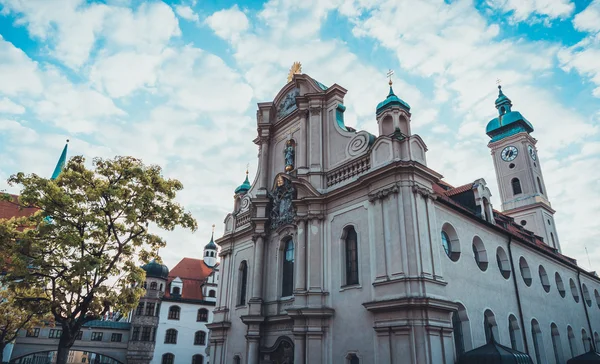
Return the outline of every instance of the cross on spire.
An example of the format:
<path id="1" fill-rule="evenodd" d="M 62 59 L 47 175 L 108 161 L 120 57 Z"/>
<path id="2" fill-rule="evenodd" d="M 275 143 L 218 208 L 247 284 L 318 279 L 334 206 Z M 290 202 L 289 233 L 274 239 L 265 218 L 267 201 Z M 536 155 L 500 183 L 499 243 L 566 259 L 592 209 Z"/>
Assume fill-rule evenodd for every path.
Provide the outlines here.
<path id="1" fill-rule="evenodd" d="M 391 69 L 390 68 L 386 75 L 389 79 L 389 83 L 390 87 L 392 85 L 392 81 L 391 78 L 393 74 L 394 76 L 394 71 Z"/>
<path id="2" fill-rule="evenodd" d="M 247 163 L 246 173 L 248 176 L 249 170 L 249 163 Z"/>

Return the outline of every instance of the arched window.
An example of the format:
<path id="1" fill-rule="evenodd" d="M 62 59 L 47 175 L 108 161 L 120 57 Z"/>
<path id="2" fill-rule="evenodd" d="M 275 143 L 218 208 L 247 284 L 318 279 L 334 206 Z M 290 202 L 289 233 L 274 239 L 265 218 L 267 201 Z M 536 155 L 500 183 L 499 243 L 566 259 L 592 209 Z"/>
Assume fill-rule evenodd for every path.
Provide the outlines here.
<path id="1" fill-rule="evenodd" d="M 564 284 L 560 275 L 557 271 L 555 274 L 555 280 L 558 292 L 559 292 L 560 296 L 564 298 L 566 294 Z"/>
<path id="2" fill-rule="evenodd" d="M 552 323 L 551 326 L 551 331 L 553 350 L 555 361 L 557 363 L 563 363 L 564 361 L 564 355 L 562 350 L 562 346 L 560 338 L 560 334 L 556 324 Z"/>
<path id="3" fill-rule="evenodd" d="M 485 271 L 487 270 L 488 264 L 487 253 L 484 245 L 482 241 L 479 237 L 475 236 L 473 240 L 472 248 L 476 264 L 477 264 L 480 270 Z"/>
<path id="4" fill-rule="evenodd" d="M 499 340 L 498 332 L 497 323 L 495 319 L 495 316 L 492 311 L 488 309 L 484 313 L 484 329 L 486 341 L 487 342 L 489 343 L 491 339 L 493 334 L 495 340 Z"/>
<path id="5" fill-rule="evenodd" d="M 575 338 L 575 336 L 571 326 L 568 326 L 567 329 L 569 345 L 571 356 L 571 358 L 577 356 L 578 353 Z"/>
<path id="6" fill-rule="evenodd" d="M 349 364 L 359 364 L 360 362 L 360 361 L 357 355 L 352 353 L 346 356 L 347 361 L 345 361 Z"/>
<path id="7" fill-rule="evenodd" d="M 573 298 L 577 304 L 579 301 L 579 294 L 577 288 L 573 279 L 571 278 L 569 282 L 570 283 L 570 287 Z"/>
<path id="8" fill-rule="evenodd" d="M 163 289 L 163 285 L 161 282 L 159 290 L 162 291 Z"/>
<path id="9" fill-rule="evenodd" d="M 511 344 L 511 348 L 514 350 L 523 351 L 523 340 L 519 324 L 515 316 L 511 314 L 509 317 L 509 335 Z"/>
<path id="10" fill-rule="evenodd" d="M 459 312 L 454 312 L 452 315 L 453 333 L 456 352 L 457 356 L 459 356 L 465 352 L 463 332 L 462 329 L 462 323 L 459 316 Z"/>
<path id="11" fill-rule="evenodd" d="M 508 257 L 505 251 L 502 247 L 498 247 L 496 256 L 497 260 L 498 267 L 502 275 L 506 280 L 510 277 L 511 273 L 510 263 L 509 262 Z"/>
<path id="12" fill-rule="evenodd" d="M 208 320 L 208 310 L 203 308 L 202 308 L 198 310 L 197 315 L 197 321 L 200 322 L 207 322 Z"/>
<path id="13" fill-rule="evenodd" d="M 197 354 L 192 357 L 192 364 L 203 364 L 203 356 L 199 354 Z"/>
<path id="14" fill-rule="evenodd" d="M 359 284 L 358 269 L 358 259 L 357 238 L 357 234 L 353 226 L 346 229 L 345 246 L 346 284 L 347 285 Z"/>
<path id="15" fill-rule="evenodd" d="M 531 286 L 532 280 L 530 269 L 526 260 L 523 256 L 519 260 L 519 265 L 521 274 L 524 282 L 527 286 Z"/>
<path id="16" fill-rule="evenodd" d="M 206 333 L 203 331 L 197 331 L 196 333 L 195 331 L 194 344 L 195 345 L 205 345 L 206 343 Z"/>
<path id="17" fill-rule="evenodd" d="M 582 284 L 582 292 L 584 301 L 590 308 L 592 305 L 592 301 L 591 296 L 587 287 L 585 284 Z"/>
<path id="18" fill-rule="evenodd" d="M 164 343 L 172 344 L 176 344 L 177 342 L 177 337 L 178 333 L 177 330 L 173 329 L 168 329 L 166 332 L 165 339 Z"/>
<path id="19" fill-rule="evenodd" d="M 445 231 L 442 231 L 441 234 L 442 245 L 447 256 L 450 257 L 451 257 L 451 248 L 450 239 L 448 235 Z"/>
<path id="20" fill-rule="evenodd" d="M 522 193 L 521 183 L 520 182 L 518 178 L 513 178 L 511 181 L 512 188 L 513 192 L 513 195 L 517 195 Z"/>
<path id="21" fill-rule="evenodd" d="M 214 290 L 209 290 L 208 298 L 209 297 L 214 297 L 212 298 L 216 297 L 216 291 Z"/>
<path id="22" fill-rule="evenodd" d="M 294 282 L 293 278 L 294 272 L 294 244 L 291 238 L 285 244 L 284 256 L 283 263 L 282 291 L 282 297 L 292 296 L 293 292 L 293 286 Z"/>
<path id="23" fill-rule="evenodd" d="M 172 306 L 169 308 L 168 319 L 175 320 L 179 320 L 180 318 L 180 307 L 178 306 Z"/>
<path id="24" fill-rule="evenodd" d="M 549 281 L 545 268 L 541 265 L 540 265 L 538 270 L 541 283 L 545 291 L 548 292 L 550 291 L 550 285 Z"/>
<path id="25" fill-rule="evenodd" d="M 234 364 L 241 364 L 241 359 L 239 355 L 235 355 L 234 358 Z"/>
<path id="26" fill-rule="evenodd" d="M 150 290 L 156 290 L 157 288 L 157 283 L 155 282 L 151 282 L 150 285 Z"/>
<path id="27" fill-rule="evenodd" d="M 543 190 L 540 178 L 538 177 L 537 176 L 537 180 L 539 191 L 539 193 L 543 194 L 544 193 Z"/>
<path id="28" fill-rule="evenodd" d="M 246 304 L 247 281 L 248 269 L 247 263 L 244 259 L 240 264 L 238 276 L 238 285 L 239 283 L 238 292 L 238 305 L 241 306 Z"/>
<path id="29" fill-rule="evenodd" d="M 174 364 L 174 355 L 170 353 L 167 353 L 162 355 L 162 359 L 161 364 Z"/>
<path id="30" fill-rule="evenodd" d="M 449 224 L 447 223 L 442 226 L 441 236 L 442 246 L 446 254 L 451 260 L 455 262 L 459 260 L 461 252 L 460 249 L 460 244 L 458 236 L 454 228 Z"/>
<path id="31" fill-rule="evenodd" d="M 584 350 L 584 352 L 589 352 L 591 349 L 591 341 L 585 329 L 582 329 L 582 338 Z"/>
<path id="32" fill-rule="evenodd" d="M 537 364 L 546 364 L 545 351 L 543 346 L 543 342 L 541 330 L 539 324 L 534 318 L 531 323 L 532 336 L 535 355 L 536 361 Z"/>
<path id="33" fill-rule="evenodd" d="M 554 236 L 552 232 L 551 231 L 550 235 L 552 243 L 552 246 L 556 248 L 556 244 Z"/>

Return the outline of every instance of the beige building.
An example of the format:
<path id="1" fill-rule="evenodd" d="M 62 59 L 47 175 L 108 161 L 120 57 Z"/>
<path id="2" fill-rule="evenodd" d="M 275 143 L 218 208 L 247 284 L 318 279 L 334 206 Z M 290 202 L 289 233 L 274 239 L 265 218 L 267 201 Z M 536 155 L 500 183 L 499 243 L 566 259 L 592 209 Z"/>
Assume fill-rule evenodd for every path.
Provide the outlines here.
<path id="1" fill-rule="evenodd" d="M 296 364 L 357 363 L 403 363 L 426 364 L 454 363 L 463 352 L 482 346 L 493 336 L 498 343 L 529 354 L 535 363 L 561 363 L 600 344 L 600 278 L 578 267 L 574 260 L 562 255 L 552 209 L 548 199 L 531 123 L 512 108 L 512 102 L 500 92 L 495 104 L 499 115 L 488 124 L 489 145 L 497 174 L 503 213 L 493 209 L 490 200 L 491 193 L 483 178 L 455 188 L 442 180 L 442 175 L 427 167 L 427 144 L 412 132 L 410 106 L 392 92 L 376 107 L 377 136 L 344 125 L 344 88 L 336 84 L 327 87 L 307 75 L 295 74 L 271 102 L 259 103 L 257 114 L 259 168 L 253 184 L 247 181 L 236 189 L 234 211 L 226 216 L 224 234 L 220 239 L 221 281 L 211 331 L 211 363 L 292 363 Z"/>

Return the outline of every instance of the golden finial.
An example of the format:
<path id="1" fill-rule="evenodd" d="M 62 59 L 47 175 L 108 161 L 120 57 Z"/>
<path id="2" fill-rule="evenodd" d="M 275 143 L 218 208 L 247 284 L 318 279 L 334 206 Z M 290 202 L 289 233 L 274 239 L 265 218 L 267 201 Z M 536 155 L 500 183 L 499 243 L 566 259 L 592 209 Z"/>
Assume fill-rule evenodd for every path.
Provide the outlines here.
<path id="1" fill-rule="evenodd" d="M 294 73 L 295 74 L 301 74 L 302 72 L 302 66 L 300 62 L 294 62 L 289 71 L 288 78 L 287 76 L 287 81 L 288 83 L 292 81 Z"/>
<path id="2" fill-rule="evenodd" d="M 247 176 L 249 173 L 249 163 L 247 163 L 246 174 Z"/>
<path id="3" fill-rule="evenodd" d="M 392 86 L 392 82 L 391 78 L 394 73 L 394 71 L 390 69 L 389 70 L 387 74 L 388 79 L 389 77 L 389 85 Z"/>

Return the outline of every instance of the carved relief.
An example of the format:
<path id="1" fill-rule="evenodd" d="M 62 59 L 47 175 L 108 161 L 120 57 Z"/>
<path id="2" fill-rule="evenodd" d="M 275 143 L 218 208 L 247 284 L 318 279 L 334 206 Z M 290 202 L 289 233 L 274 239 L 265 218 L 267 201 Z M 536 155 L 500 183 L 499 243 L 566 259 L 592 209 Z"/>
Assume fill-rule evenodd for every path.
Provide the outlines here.
<path id="1" fill-rule="evenodd" d="M 319 107 L 312 107 L 308 110 L 310 110 L 310 114 L 313 115 L 320 115 L 321 112 L 321 108 Z"/>
<path id="2" fill-rule="evenodd" d="M 293 111 L 297 109 L 296 98 L 299 94 L 299 89 L 295 88 L 286 95 L 279 104 L 277 108 L 277 117 L 282 118 L 289 114 Z"/>
<path id="3" fill-rule="evenodd" d="M 267 192 L 271 200 L 271 210 L 270 215 L 271 225 L 271 229 L 276 229 L 280 226 L 293 223 L 296 215 L 296 211 L 291 201 L 295 198 L 295 191 L 290 181 L 279 176 L 276 187 L 273 192 Z"/>
<path id="4" fill-rule="evenodd" d="M 294 140 L 289 140 L 286 142 L 286 146 L 284 150 L 285 167 L 285 171 L 288 172 L 292 171 L 294 169 L 295 161 L 295 144 Z"/>
<path id="5" fill-rule="evenodd" d="M 378 199 L 383 199 L 392 194 L 395 194 L 399 192 L 399 188 L 397 185 L 393 185 L 392 187 L 386 188 L 370 193 L 369 193 L 368 197 L 370 202 L 374 202 Z"/>
<path id="6" fill-rule="evenodd" d="M 364 153 L 368 149 L 371 140 L 370 135 L 366 132 L 360 132 L 355 136 L 353 137 L 347 146 L 347 152 L 349 156 L 353 157 Z"/>

